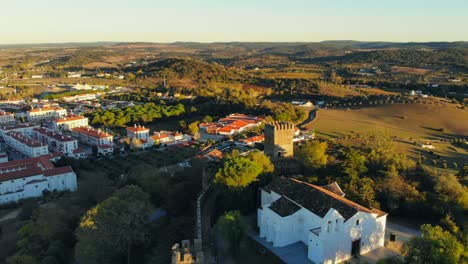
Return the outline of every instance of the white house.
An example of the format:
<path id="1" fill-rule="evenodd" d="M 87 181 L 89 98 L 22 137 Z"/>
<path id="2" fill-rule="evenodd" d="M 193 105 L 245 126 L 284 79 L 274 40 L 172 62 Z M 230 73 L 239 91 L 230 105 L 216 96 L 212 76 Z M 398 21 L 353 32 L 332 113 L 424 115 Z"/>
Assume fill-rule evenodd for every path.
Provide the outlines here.
<path id="1" fill-rule="evenodd" d="M 0 163 L 8 162 L 8 154 L 7 156 L 6 152 L 0 152 Z"/>
<path id="2" fill-rule="evenodd" d="M 55 130 L 66 130 L 71 131 L 73 128 L 78 127 L 87 127 L 88 125 L 88 118 L 82 116 L 76 115 L 68 115 L 68 116 L 54 120 L 52 125 Z"/>
<path id="3" fill-rule="evenodd" d="M 61 152 L 65 155 L 69 157 L 74 157 L 74 152 L 78 147 L 78 143 L 77 139 L 71 137 L 45 128 L 34 128 L 32 137 L 35 139 L 47 144 L 50 150 L 55 151 Z"/>
<path id="4" fill-rule="evenodd" d="M 29 157 L 37 157 L 43 155 L 45 155 L 49 153 L 47 145 L 37 140 L 30 138 L 19 132 L 8 132 L 3 135 L 6 144 L 12 148 L 16 150 Z"/>
<path id="5" fill-rule="evenodd" d="M 106 132 L 90 127 L 76 127 L 72 129 L 72 135 L 77 138 L 78 138 L 78 140 L 85 144 L 98 146 L 101 145 L 108 145 L 112 146 L 113 144 L 113 136 L 110 134 Z"/>
<path id="6" fill-rule="evenodd" d="M 5 125 L 0 127 L 0 136 L 2 136 L 2 137 L 8 132 L 19 132 L 27 136 L 31 136 L 32 134 L 32 130 L 35 128 L 39 128 L 39 126 L 40 125 L 24 123 L 26 124 L 21 124 Z"/>
<path id="7" fill-rule="evenodd" d="M 362 254 L 384 246 L 384 240 L 386 224 L 386 213 L 375 209 L 369 209 L 345 198 L 341 190 L 337 184 L 321 187 L 293 179 L 282 178 L 273 182 L 261 189 L 261 206 L 258 210 L 258 226 L 260 230 L 260 237 L 272 242 L 274 247 L 283 247 L 298 242 L 304 243 L 308 249 L 308 258 L 315 263 L 330 264 L 342 262 L 350 258 L 355 254 Z"/>
<path id="8" fill-rule="evenodd" d="M 184 134 L 177 132 L 165 131 L 161 131 L 159 132 L 154 132 L 154 135 L 149 137 L 148 139 L 149 145 L 162 144 L 169 145 L 176 144 L 187 141 L 191 140 L 191 137 L 187 135 L 182 135 Z"/>
<path id="9" fill-rule="evenodd" d="M 67 110 L 60 107 L 45 107 L 43 108 L 39 108 L 33 109 L 29 111 L 26 113 L 26 117 L 28 121 L 41 121 L 46 120 L 55 119 L 63 117 L 67 115 Z"/>
<path id="10" fill-rule="evenodd" d="M 150 131 L 149 129 L 144 127 L 145 126 L 136 125 L 136 124 L 132 127 L 127 127 L 126 132 L 127 132 L 127 136 L 132 139 L 135 138 L 139 139 L 148 140 Z"/>
<path id="11" fill-rule="evenodd" d="M 77 187 L 76 175 L 70 166 L 62 167 L 56 167 L 51 163 L 52 155 L 44 155 L 38 157 L 0 163 L 0 204 L 14 202 L 26 198 L 42 196 L 44 191 L 62 191 L 67 190 L 72 191 L 76 191 Z"/>
<path id="12" fill-rule="evenodd" d="M 68 72 L 68 78 L 79 78 L 81 77 L 81 73 L 75 72 Z"/>
<path id="13" fill-rule="evenodd" d="M 8 112 L 1 110 L 0 111 L 0 124 L 10 124 L 15 122 L 15 117 L 13 113 Z"/>

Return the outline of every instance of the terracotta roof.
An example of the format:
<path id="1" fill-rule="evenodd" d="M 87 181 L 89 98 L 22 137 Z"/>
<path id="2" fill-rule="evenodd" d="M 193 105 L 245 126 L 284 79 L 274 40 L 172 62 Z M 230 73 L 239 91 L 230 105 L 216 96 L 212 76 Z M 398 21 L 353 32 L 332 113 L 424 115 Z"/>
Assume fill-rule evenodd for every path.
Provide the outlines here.
<path id="1" fill-rule="evenodd" d="M 90 137 L 99 138 L 107 138 L 112 136 L 111 134 L 95 129 L 91 127 L 77 127 L 72 129 L 72 131 L 73 131 L 90 136 Z"/>
<path id="2" fill-rule="evenodd" d="M 167 134 L 158 134 L 160 135 L 155 135 L 151 136 L 152 139 L 156 141 L 164 138 L 168 138 L 170 136 Z"/>
<path id="3" fill-rule="evenodd" d="M 97 147 L 103 149 L 107 149 L 112 148 L 112 146 L 107 144 L 100 144 L 102 145 L 98 145 Z"/>
<path id="4" fill-rule="evenodd" d="M 26 128 L 30 128 L 39 127 L 39 125 L 26 123 L 27 124 L 17 124 L 2 126 L 1 129 L 2 130 L 6 131 L 19 129 Z"/>
<path id="5" fill-rule="evenodd" d="M 44 107 L 42 108 L 38 108 L 32 109 L 28 112 L 42 112 L 51 111 L 55 111 L 66 110 L 60 107 Z"/>
<path id="6" fill-rule="evenodd" d="M 295 179 L 289 178 L 282 178 L 267 185 L 262 189 L 269 192 L 273 191 L 290 199 L 318 216 L 323 218 L 330 209 L 332 208 L 336 210 L 347 220 L 353 216 L 358 212 L 376 213 L 379 217 L 384 215 L 387 213 L 374 209 L 372 210 L 347 199 L 339 195 L 324 188 Z"/>
<path id="7" fill-rule="evenodd" d="M 71 166 L 66 166 L 64 167 L 59 167 L 48 170 L 45 171 L 44 174 L 45 177 L 49 177 L 58 175 L 68 173 L 73 172 L 73 168 L 72 170 Z"/>
<path id="8" fill-rule="evenodd" d="M 73 150 L 73 154 L 75 154 L 84 153 L 85 151 L 85 149 L 80 147 L 77 148 Z"/>
<path id="9" fill-rule="evenodd" d="M 210 160 L 219 161 L 223 159 L 223 153 L 217 149 L 214 149 L 212 150 L 200 155 L 202 157 Z"/>
<path id="10" fill-rule="evenodd" d="M 70 122 L 78 120 L 88 119 L 87 118 L 82 116 L 76 115 L 69 115 L 69 116 L 62 118 L 57 119 L 55 122 L 58 123 L 63 123 Z"/>
<path id="11" fill-rule="evenodd" d="M 134 132 L 138 132 L 149 131 L 149 129 L 144 127 L 145 126 L 134 125 L 136 126 L 131 126 L 126 128 L 127 132 L 129 130 Z"/>
<path id="12" fill-rule="evenodd" d="M 35 131 L 50 138 L 52 138 L 56 140 L 56 141 L 65 142 L 76 141 L 76 139 L 66 135 L 50 130 L 41 127 L 39 128 L 34 128 L 33 131 Z"/>
<path id="13" fill-rule="evenodd" d="M 4 116 L 9 115 L 7 116 L 12 116 L 15 114 L 8 112 L 4 111 L 0 111 L 0 116 Z"/>
<path id="14" fill-rule="evenodd" d="M 23 164 L 25 165 L 13 166 L 9 167 L 7 171 L 7 169 L 2 169 L 0 173 L 0 182 L 22 178 L 31 177 L 31 176 L 42 175 L 43 173 L 42 169 L 36 165 L 32 164 Z"/>
<path id="15" fill-rule="evenodd" d="M 256 136 L 245 139 L 241 139 L 240 141 L 245 143 L 247 144 L 252 143 L 263 142 L 265 138 L 265 136 L 263 135 L 258 135 L 260 136 Z"/>
<path id="16" fill-rule="evenodd" d="M 25 136 L 21 133 L 12 131 L 13 132 L 7 132 L 6 135 L 7 135 L 19 142 L 23 144 L 33 148 L 36 147 L 42 147 L 47 145 L 35 139 L 30 138 Z"/>

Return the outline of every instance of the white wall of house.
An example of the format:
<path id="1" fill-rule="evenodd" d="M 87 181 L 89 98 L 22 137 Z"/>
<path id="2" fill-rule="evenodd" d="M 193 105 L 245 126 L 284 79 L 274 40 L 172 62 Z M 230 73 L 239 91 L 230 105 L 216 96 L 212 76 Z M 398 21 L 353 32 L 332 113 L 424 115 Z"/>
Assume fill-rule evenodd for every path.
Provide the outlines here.
<path id="1" fill-rule="evenodd" d="M 62 191 L 66 190 L 73 191 L 77 190 L 76 174 L 72 172 L 46 177 L 42 174 L 25 177 L 12 180 L 8 180 L 0 182 L 0 204 L 8 203 L 18 201 L 22 199 L 34 197 L 39 197 L 43 195 L 44 190 L 54 191 L 52 190 Z"/>
<path id="2" fill-rule="evenodd" d="M 54 190 L 61 191 L 67 190 L 72 191 L 76 191 L 77 187 L 76 174 L 73 172 L 68 172 L 70 173 L 61 174 L 54 176 L 48 176 L 47 178 L 49 186 L 49 190 L 52 191 Z"/>
<path id="3" fill-rule="evenodd" d="M 31 146 L 12 137 L 7 134 L 6 133 L 3 137 L 5 141 L 5 143 L 14 149 L 29 157 L 36 157 L 47 154 L 49 153 L 47 145 L 35 146 Z"/>
<path id="4" fill-rule="evenodd" d="M 377 217 L 377 215 L 365 212 L 358 212 L 346 221 L 340 213 L 331 207 L 326 215 L 322 218 L 303 208 L 291 215 L 282 217 L 267 207 L 282 196 L 271 190 L 271 193 L 261 190 L 261 203 L 262 207 L 258 211 L 258 224 L 260 231 L 260 237 L 265 238 L 267 242 L 272 242 L 274 247 L 283 247 L 300 241 L 308 246 L 308 258 L 315 263 L 338 263 L 351 258 L 352 242 L 356 240 L 360 239 L 360 254 L 364 254 L 372 250 L 382 247 L 384 243 L 386 220 L 386 216 Z M 319 228 L 318 235 L 310 230 Z"/>
<path id="5" fill-rule="evenodd" d="M 38 111 L 34 109 L 34 111 L 31 111 L 27 112 L 26 116 L 29 122 L 30 121 L 38 121 L 54 119 L 63 117 L 67 115 L 66 109 L 50 110 L 42 110 L 42 109 Z"/>
<path id="6" fill-rule="evenodd" d="M 69 131 L 76 127 L 87 127 L 88 125 L 88 118 L 83 118 L 79 119 L 73 120 L 66 121 L 68 120 L 58 122 L 54 121 L 52 126 L 54 130 L 67 130 Z"/>

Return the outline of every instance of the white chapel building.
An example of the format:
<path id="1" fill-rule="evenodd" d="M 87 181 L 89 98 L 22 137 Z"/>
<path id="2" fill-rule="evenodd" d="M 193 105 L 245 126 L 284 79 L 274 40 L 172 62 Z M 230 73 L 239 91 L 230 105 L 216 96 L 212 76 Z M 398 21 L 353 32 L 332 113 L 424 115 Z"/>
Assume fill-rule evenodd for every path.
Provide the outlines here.
<path id="1" fill-rule="evenodd" d="M 336 183 L 321 187 L 290 178 L 282 178 L 261 188 L 261 206 L 258 210 L 258 225 L 260 232 L 260 237 L 273 244 L 273 247 L 282 247 L 301 242 L 306 245 L 308 252 L 308 259 L 317 264 L 330 264 L 339 263 L 349 259 L 356 254 L 363 254 L 384 246 L 384 242 L 387 213 L 374 209 L 370 209 L 344 198 L 344 194 Z"/>

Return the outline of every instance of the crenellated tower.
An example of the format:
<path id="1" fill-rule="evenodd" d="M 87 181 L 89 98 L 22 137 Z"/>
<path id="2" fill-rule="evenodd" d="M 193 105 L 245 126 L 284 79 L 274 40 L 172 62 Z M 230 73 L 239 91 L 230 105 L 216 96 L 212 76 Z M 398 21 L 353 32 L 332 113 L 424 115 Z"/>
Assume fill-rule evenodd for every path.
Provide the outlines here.
<path id="1" fill-rule="evenodd" d="M 293 140 L 295 132 L 295 128 L 293 123 L 287 122 L 278 121 L 273 123 L 269 123 L 265 125 L 264 133 L 265 137 L 264 146 L 264 153 L 268 156 L 273 159 L 278 158 L 285 158 L 293 156 Z"/>

